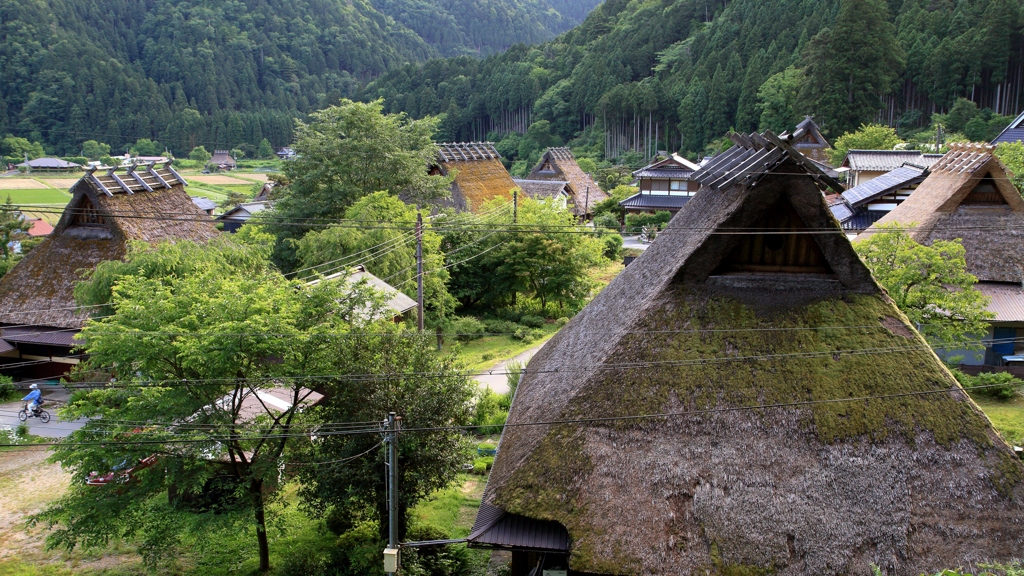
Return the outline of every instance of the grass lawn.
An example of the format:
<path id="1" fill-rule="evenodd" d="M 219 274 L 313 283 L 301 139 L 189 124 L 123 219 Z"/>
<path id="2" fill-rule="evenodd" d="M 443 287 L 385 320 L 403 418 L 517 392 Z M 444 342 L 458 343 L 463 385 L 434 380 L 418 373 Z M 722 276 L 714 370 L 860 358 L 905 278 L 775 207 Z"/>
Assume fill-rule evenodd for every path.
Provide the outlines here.
<path id="1" fill-rule="evenodd" d="M 412 511 L 412 522 L 432 525 L 442 529 L 452 538 L 463 538 L 469 535 L 478 510 L 486 483 L 486 476 L 462 474 L 455 487 L 438 492 L 433 499 L 419 504 Z"/>
<path id="2" fill-rule="evenodd" d="M 444 346 L 445 351 L 455 351 L 469 370 L 482 370 L 490 368 L 500 361 L 509 359 L 527 350 L 542 345 L 560 329 L 556 323 L 546 323 L 542 329 L 544 336 L 540 339 L 528 342 L 514 338 L 510 335 L 488 336 L 465 342 L 458 342 L 448 338 Z"/>
<path id="3" fill-rule="evenodd" d="M 71 200 L 71 195 L 61 190 L 44 188 L 42 189 L 18 189 L 0 190 L 0 201 L 5 201 L 9 196 L 14 204 L 42 204 L 65 205 Z"/>
<path id="4" fill-rule="evenodd" d="M 995 426 L 1011 444 L 1020 446 L 1024 444 L 1024 397 L 1018 395 L 1015 399 L 1008 401 L 1003 401 L 986 398 L 974 398 L 975 402 L 979 405 Z"/>
<path id="5" fill-rule="evenodd" d="M 197 196 L 204 197 L 219 203 L 228 197 L 223 193 L 206 188 L 204 188 L 194 183 L 190 183 L 190 186 L 186 187 L 186 192 L 191 196 Z"/>
<path id="6" fill-rule="evenodd" d="M 229 190 L 233 192 L 245 195 L 250 198 L 254 196 L 253 190 L 256 185 L 254 182 L 254 184 L 244 185 L 230 185 L 218 186 L 221 188 Z"/>

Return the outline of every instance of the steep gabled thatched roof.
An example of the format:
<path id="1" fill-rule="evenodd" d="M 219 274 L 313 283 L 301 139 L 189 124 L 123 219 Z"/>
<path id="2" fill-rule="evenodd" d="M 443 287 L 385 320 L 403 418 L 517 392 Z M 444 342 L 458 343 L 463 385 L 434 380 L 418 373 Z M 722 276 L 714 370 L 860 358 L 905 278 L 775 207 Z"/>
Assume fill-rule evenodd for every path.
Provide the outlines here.
<path id="1" fill-rule="evenodd" d="M 828 164 L 829 159 L 825 151 L 832 149 L 828 142 L 821 133 L 817 124 L 813 121 L 812 117 L 808 115 L 796 126 L 795 131 L 802 131 L 801 137 L 793 139 L 793 147 L 809 158 L 820 163 Z"/>
<path id="2" fill-rule="evenodd" d="M 53 232 L 0 280 L 0 324 L 81 328 L 89 314 L 88 310 L 77 309 L 73 294 L 74 285 L 81 280 L 81 273 L 93 269 L 100 261 L 118 259 L 125 255 L 128 242 L 135 240 L 153 243 L 178 240 L 207 241 L 217 235 L 213 220 L 197 208 L 184 189 L 186 182 L 168 165 L 162 167 L 146 166 L 119 173 L 113 170 L 101 173 L 90 171 L 70 189 L 73 196 Z"/>
<path id="3" fill-rule="evenodd" d="M 439 162 L 435 168 L 441 175 L 447 175 L 454 170 L 456 175 L 451 187 L 451 199 L 441 203 L 450 205 L 461 211 L 477 211 L 487 202 L 496 198 L 512 200 L 511 190 L 517 186 L 500 161 L 501 156 L 490 142 L 471 142 L 469 143 L 444 143 L 439 145 Z"/>
<path id="4" fill-rule="evenodd" d="M 931 173 L 906 200 L 859 236 L 858 240 L 876 233 L 879 227 L 890 224 L 915 225 L 909 233 L 918 243 L 929 244 L 936 240 L 962 239 L 965 248 L 968 270 L 982 281 L 1009 282 L 1024 282 L 1024 200 L 1010 180 L 1006 169 L 992 153 L 990 146 L 954 144 L 946 155 L 931 167 Z"/>
<path id="5" fill-rule="evenodd" d="M 526 524 L 526 519 L 558 522 L 568 530 L 572 570 L 598 574 L 869 574 L 872 562 L 890 574 L 916 575 L 984 559 L 1006 560 L 1024 550 L 1024 467 L 894 304 L 877 285 L 828 211 L 821 190 L 834 185 L 785 141 L 768 134 L 737 138 L 740 143 L 694 175 L 703 185 L 653 244 L 533 357 L 519 385 L 483 501 Z"/>
<path id="6" fill-rule="evenodd" d="M 581 169 L 569 148 L 562 147 L 548 148 L 528 177 L 531 180 L 554 180 L 568 182 L 569 200 L 573 213 L 579 216 L 591 213 L 595 205 L 609 197 L 590 176 Z"/>

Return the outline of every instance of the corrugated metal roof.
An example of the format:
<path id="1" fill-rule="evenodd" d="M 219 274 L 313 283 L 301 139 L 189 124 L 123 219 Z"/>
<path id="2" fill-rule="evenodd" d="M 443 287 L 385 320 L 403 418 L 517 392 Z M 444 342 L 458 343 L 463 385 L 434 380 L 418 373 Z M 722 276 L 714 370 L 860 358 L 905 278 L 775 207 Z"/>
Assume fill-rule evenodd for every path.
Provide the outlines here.
<path id="1" fill-rule="evenodd" d="M 1001 322 L 1024 322 L 1024 288 L 1019 284 L 980 282 L 976 284 L 976 288 L 985 295 L 992 299 L 987 309 L 996 314 L 994 321 Z"/>
<path id="2" fill-rule="evenodd" d="M 943 156 L 938 154 L 924 154 L 920 151 L 912 150 L 849 150 L 842 165 L 856 171 L 878 171 L 887 172 L 895 169 L 907 162 L 926 167 L 930 167 Z"/>
<path id="3" fill-rule="evenodd" d="M 471 533 L 468 538 L 470 545 L 528 550 L 568 552 L 570 545 L 569 536 L 564 526 L 557 522 L 538 520 L 515 514 L 509 514 L 497 507 L 482 503 Z"/>
<path id="4" fill-rule="evenodd" d="M 25 343 L 51 345 L 69 347 L 80 345 L 81 341 L 75 340 L 79 330 L 38 327 L 8 327 L 0 330 L 0 337 L 10 343 Z"/>
<path id="5" fill-rule="evenodd" d="M 3 353 L 15 350 L 15 347 L 6 341 L 0 339 L 0 353 Z"/>
<path id="6" fill-rule="evenodd" d="M 928 168 L 906 163 L 893 170 L 846 191 L 842 194 L 843 198 L 853 206 L 857 207 L 871 200 L 909 186 L 920 183 L 928 175 Z"/>
<path id="7" fill-rule="evenodd" d="M 854 212 L 846 203 L 842 203 L 829 204 L 830 210 L 835 218 L 841 223 L 853 216 Z"/>
<path id="8" fill-rule="evenodd" d="M 673 211 L 681 209 L 693 196 L 676 196 L 638 193 L 618 203 L 625 209 L 646 210 L 664 210 Z"/>

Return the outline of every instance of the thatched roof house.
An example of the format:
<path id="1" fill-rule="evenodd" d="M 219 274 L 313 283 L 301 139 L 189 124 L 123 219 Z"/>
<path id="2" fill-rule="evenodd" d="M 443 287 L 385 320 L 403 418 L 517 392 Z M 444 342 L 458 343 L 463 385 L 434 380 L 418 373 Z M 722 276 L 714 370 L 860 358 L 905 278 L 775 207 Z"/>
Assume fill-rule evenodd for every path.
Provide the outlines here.
<path id="1" fill-rule="evenodd" d="M 829 162 L 827 151 L 831 150 L 831 146 L 821 133 L 819 127 L 813 120 L 811 116 L 807 115 L 796 127 L 796 131 L 803 130 L 800 139 L 793 142 L 793 147 L 806 156 L 816 162 L 827 166 Z"/>
<path id="2" fill-rule="evenodd" d="M 236 167 L 236 162 L 229 150 L 215 150 L 211 158 L 207 163 L 207 166 L 212 166 L 220 170 L 234 170 Z"/>
<path id="3" fill-rule="evenodd" d="M 906 200 L 856 238 L 861 239 L 877 233 L 879 226 L 895 224 L 913 228 L 908 233 L 919 243 L 930 244 L 936 240 L 961 239 L 966 252 L 967 270 L 979 279 L 978 288 L 985 292 L 992 283 L 1001 284 L 1004 298 L 992 301 L 1008 303 L 1005 297 L 1007 290 L 1016 292 L 1019 306 L 1024 306 L 1024 200 L 1012 183 L 1005 167 L 993 154 L 991 146 L 970 144 L 953 144 L 946 155 L 931 167 L 931 173 Z M 989 308 L 998 315 L 993 326 L 1000 328 L 1001 338 L 1007 339 L 1008 330 L 1019 331 L 1024 337 L 1024 317 L 1005 321 L 998 320 L 1004 313 L 994 307 Z M 1024 351 L 1024 342 L 1016 346 L 1011 342 L 1009 347 L 998 347 L 993 355 L 991 346 L 984 360 L 987 365 L 1002 365 L 1001 356 L 1012 355 L 1018 350 Z M 967 358 L 964 363 L 976 363 L 981 361 Z"/>
<path id="4" fill-rule="evenodd" d="M 917 575 L 985 559 L 1007 560 L 1024 550 L 1024 466 L 871 276 L 827 209 L 822 189 L 842 190 L 780 136 L 736 136 L 738 144 L 693 175 L 703 186 L 670 223 L 659 239 L 532 358 L 518 387 L 470 545 L 514 548 L 521 569 L 532 569 L 541 556 L 567 562 L 571 571 L 595 574 L 869 574 L 872 562 L 889 574 Z"/>
<path id="5" fill-rule="evenodd" d="M 70 190 L 73 196 L 53 232 L 0 280 L 0 338 L 19 348 L 0 356 L 18 358 L 33 354 L 42 356 L 42 350 L 30 351 L 31 345 L 51 345 L 70 350 L 72 337 L 84 324 L 90 313 L 76 305 L 72 290 L 84 271 L 92 270 L 101 261 L 123 258 L 130 241 L 156 242 L 182 240 L 206 241 L 218 235 L 213 221 L 194 204 L 185 190 L 186 182 L 168 163 L 162 167 L 152 165 L 131 167 L 125 172 L 89 170 Z M 50 349 L 48 356 L 59 355 Z"/>
<path id="6" fill-rule="evenodd" d="M 590 176 L 581 169 L 569 148 L 561 147 L 554 147 L 547 150 L 528 176 L 528 180 L 544 180 L 563 181 L 568 183 L 567 190 L 569 194 L 569 200 L 568 204 L 575 215 L 588 219 L 592 212 L 595 205 L 609 197 Z"/>
<path id="7" fill-rule="evenodd" d="M 430 174 L 449 175 L 453 170 L 456 175 L 451 187 L 451 198 L 438 203 L 454 207 L 460 211 L 479 211 L 485 202 L 498 198 L 512 202 L 512 190 L 516 185 L 500 160 L 501 156 L 490 142 L 471 142 L 469 143 L 444 143 L 439 145 L 439 154 L 438 163 L 430 168 Z"/>

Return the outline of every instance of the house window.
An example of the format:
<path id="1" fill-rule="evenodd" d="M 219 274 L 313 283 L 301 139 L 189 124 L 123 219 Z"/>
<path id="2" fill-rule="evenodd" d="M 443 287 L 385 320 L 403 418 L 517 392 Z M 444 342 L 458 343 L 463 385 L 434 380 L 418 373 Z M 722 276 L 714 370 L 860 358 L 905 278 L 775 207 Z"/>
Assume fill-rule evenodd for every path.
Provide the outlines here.
<path id="1" fill-rule="evenodd" d="M 75 208 L 71 223 L 72 226 L 107 226 L 103 216 L 91 201 L 87 197 L 83 197 L 77 208 Z"/>
<path id="2" fill-rule="evenodd" d="M 653 194 L 666 194 L 669 190 L 669 181 L 663 180 L 652 180 L 650 189 Z"/>

